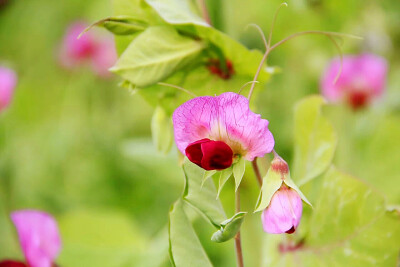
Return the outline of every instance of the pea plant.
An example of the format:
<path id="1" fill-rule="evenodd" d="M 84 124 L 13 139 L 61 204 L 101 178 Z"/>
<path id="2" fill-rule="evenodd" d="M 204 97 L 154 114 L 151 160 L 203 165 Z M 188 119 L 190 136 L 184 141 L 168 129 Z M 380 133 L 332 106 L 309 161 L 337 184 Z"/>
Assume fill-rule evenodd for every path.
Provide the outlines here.
<path id="1" fill-rule="evenodd" d="M 256 25 L 249 25 L 260 33 L 266 51 L 251 50 L 212 26 L 205 1 L 173 0 L 114 0 L 114 15 L 101 20 L 91 26 L 103 27 L 115 35 L 119 59 L 110 70 L 124 79 L 120 85 L 139 95 L 156 108 L 151 123 L 153 141 L 158 150 L 165 153 L 170 150 L 174 141 L 179 151 L 185 185 L 182 194 L 171 208 L 169 215 L 169 253 L 172 266 L 195 266 L 204 267 L 212 265 L 194 229 L 188 212 L 195 211 L 214 227 L 215 231 L 210 238 L 216 244 L 234 240 L 238 267 L 246 266 L 242 250 L 257 248 L 242 247 L 240 229 L 249 213 L 260 213 L 260 224 L 268 238 L 267 249 L 261 253 L 266 255 L 268 266 L 335 266 L 394 266 L 399 252 L 393 245 L 398 239 L 399 226 L 397 212 L 389 212 L 384 197 L 367 184 L 335 167 L 332 162 L 339 137 L 322 109 L 331 102 L 345 100 L 355 109 L 366 106 L 383 91 L 386 72 L 385 62 L 380 59 L 371 60 L 372 55 L 364 55 L 362 59 L 339 56 L 324 77 L 322 95 L 313 95 L 300 100 L 294 107 L 294 135 L 293 158 L 289 160 L 279 156 L 279 144 L 275 140 L 277 133 L 270 132 L 268 120 L 253 111 L 258 109 L 252 101 L 278 71 L 266 63 L 270 53 L 288 41 L 303 35 L 321 35 L 328 38 L 341 54 L 337 38 L 358 37 L 340 33 L 317 31 L 308 31 L 296 33 L 274 43 L 272 36 L 275 21 L 279 10 L 287 4 L 280 5 L 272 20 L 272 25 L 266 38 L 261 28 Z M 252 168 L 259 185 L 259 196 L 252 211 L 241 210 L 240 192 L 242 179 L 247 178 Z M 228 216 L 219 198 L 220 192 L 231 177 L 234 181 L 235 212 Z M 273 159 L 269 163 L 267 169 L 257 161 L 271 153 Z M 290 167 L 285 160 L 293 163 Z"/>

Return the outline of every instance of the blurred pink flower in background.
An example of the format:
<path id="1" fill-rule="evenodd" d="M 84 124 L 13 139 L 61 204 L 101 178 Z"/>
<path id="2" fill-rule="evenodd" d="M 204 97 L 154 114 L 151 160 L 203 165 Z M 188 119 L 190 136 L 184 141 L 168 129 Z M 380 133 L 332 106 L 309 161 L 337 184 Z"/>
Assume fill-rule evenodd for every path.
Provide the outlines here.
<path id="1" fill-rule="evenodd" d="M 15 72 L 13 70 L 0 66 L 0 112 L 4 110 L 10 103 L 11 102 L 14 91 L 17 81 L 17 76 Z"/>
<path id="2" fill-rule="evenodd" d="M 263 157 L 266 153 L 270 153 L 274 146 L 274 138 L 268 127 L 269 122 L 259 115 L 252 112 L 249 107 L 249 102 L 247 98 L 241 95 L 231 92 L 227 92 L 215 97 L 208 96 L 197 97 L 186 102 L 177 108 L 173 115 L 173 120 L 175 140 L 178 148 L 183 154 L 186 154 L 189 160 L 206 170 L 221 170 L 230 167 L 233 161 L 232 157 L 237 156 L 242 156 L 247 160 L 251 161 L 256 157 Z"/>
<path id="3" fill-rule="evenodd" d="M 387 69 L 387 64 L 384 58 L 371 54 L 362 54 L 360 55 L 351 55 L 343 57 L 343 63 L 342 70 L 338 79 L 335 84 L 335 79 L 340 70 L 340 59 L 336 58 L 331 62 L 321 80 L 321 90 L 324 97 L 329 101 L 334 102 L 345 101 L 355 110 L 366 106 L 371 103 L 374 99 L 379 98 L 384 92 L 386 83 Z"/>
<path id="4" fill-rule="evenodd" d="M 283 184 L 280 189 L 274 194 L 269 205 L 263 212 L 261 217 L 264 231 L 271 234 L 292 233 L 295 231 L 299 224 L 302 216 L 302 200 L 298 193 L 294 190 L 290 188 Z"/>
<path id="5" fill-rule="evenodd" d="M 109 35 L 96 34 L 96 29 L 92 29 L 85 33 L 78 39 L 78 37 L 85 29 L 88 25 L 86 23 L 78 21 L 73 23 L 68 27 L 61 45 L 61 48 L 59 52 L 59 59 L 62 66 L 68 69 L 72 69 L 77 68 L 83 65 L 89 65 L 96 74 L 101 77 L 106 78 L 112 76 L 108 69 L 113 66 L 117 59 L 113 37 Z"/>
<path id="6" fill-rule="evenodd" d="M 26 265 L 30 267 L 53 267 L 55 259 L 58 255 L 61 248 L 61 242 L 58 227 L 56 222 L 52 216 L 43 212 L 32 210 L 22 210 L 11 213 L 11 218 L 17 230 L 20 244 L 26 260 Z M 17 261 L 8 260 L 0 262 L 0 267 L 14 267 L 25 266 L 25 264 Z"/>

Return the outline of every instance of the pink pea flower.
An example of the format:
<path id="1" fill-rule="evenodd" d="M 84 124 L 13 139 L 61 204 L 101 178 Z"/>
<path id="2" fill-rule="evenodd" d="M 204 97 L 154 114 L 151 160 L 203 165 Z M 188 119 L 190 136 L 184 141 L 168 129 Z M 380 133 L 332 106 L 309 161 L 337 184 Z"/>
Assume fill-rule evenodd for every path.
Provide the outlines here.
<path id="1" fill-rule="evenodd" d="M 97 44 L 95 38 L 91 32 L 86 33 L 78 39 L 79 34 L 88 26 L 82 22 L 75 22 L 68 27 L 62 43 L 60 54 L 59 53 L 61 63 L 64 67 L 68 68 L 72 68 L 83 63 L 85 60 L 90 60 L 95 52 Z"/>
<path id="2" fill-rule="evenodd" d="M 22 266 L 37 267 L 53 267 L 55 259 L 58 255 L 61 248 L 61 243 L 60 236 L 57 224 L 53 217 L 46 213 L 32 210 L 22 210 L 11 213 L 11 218 L 17 230 L 20 244 L 26 260 L 26 264 L 20 262 L 7 260 L 7 261 L 0 262 L 0 267 L 18 267 Z"/>
<path id="3" fill-rule="evenodd" d="M 342 70 L 339 79 L 334 83 L 336 77 L 340 69 L 340 59 L 335 59 L 331 62 L 321 80 L 321 89 L 322 93 L 326 99 L 332 102 L 345 101 L 355 110 L 367 106 L 372 100 L 381 96 L 385 89 L 387 70 L 387 64 L 384 58 L 371 54 L 363 54 L 359 55 L 344 56 L 343 61 Z"/>
<path id="4" fill-rule="evenodd" d="M 117 56 L 113 39 L 111 36 L 97 34 L 96 29 L 93 29 L 85 33 L 78 39 L 78 37 L 85 29 L 88 25 L 82 22 L 75 22 L 69 26 L 64 37 L 59 54 L 59 59 L 62 66 L 69 69 L 73 69 L 81 66 L 85 64 L 91 66 L 92 69 L 98 76 L 106 78 L 111 76 L 108 70 L 117 60 Z"/>
<path id="5" fill-rule="evenodd" d="M 294 190 L 283 184 L 279 190 L 275 192 L 268 207 L 264 210 L 261 217 L 264 231 L 268 233 L 274 234 L 289 233 L 294 233 L 299 224 L 302 214 L 302 200 L 298 193 Z"/>
<path id="6" fill-rule="evenodd" d="M 3 67 L 0 66 L 0 112 L 3 110 L 10 104 L 17 81 L 17 76 L 13 70 Z"/>
<path id="7" fill-rule="evenodd" d="M 112 38 L 107 38 L 102 40 L 98 43 L 95 51 L 92 58 L 92 68 L 97 75 L 104 78 L 108 78 L 112 76 L 112 74 L 108 69 L 112 67 L 115 63 L 117 60 L 117 55 L 113 38 L 111 37 Z"/>
<path id="8" fill-rule="evenodd" d="M 206 170 L 220 170 L 225 169 L 231 166 L 235 156 L 241 156 L 250 161 L 257 157 L 261 157 L 271 152 L 274 146 L 274 139 L 268 128 L 268 121 L 260 118 L 261 116 L 252 112 L 249 107 L 248 99 L 236 93 L 228 92 L 215 97 L 209 96 L 197 97 L 186 102 L 177 108 L 173 115 L 174 133 L 177 146 L 180 151 L 187 156 L 189 160 Z"/>

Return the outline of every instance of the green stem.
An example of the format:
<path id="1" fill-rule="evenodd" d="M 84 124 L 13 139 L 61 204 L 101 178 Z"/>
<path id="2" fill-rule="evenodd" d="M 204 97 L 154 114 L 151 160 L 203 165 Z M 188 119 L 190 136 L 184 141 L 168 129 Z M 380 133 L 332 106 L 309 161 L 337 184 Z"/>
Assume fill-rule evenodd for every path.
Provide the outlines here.
<path id="1" fill-rule="evenodd" d="M 259 169 L 257 163 L 257 158 L 256 158 L 252 161 L 252 165 L 255 175 L 260 186 L 261 188 L 262 184 L 262 177 Z"/>
<path id="2" fill-rule="evenodd" d="M 237 266 L 240 267 L 244 267 L 243 257 L 242 250 L 241 241 L 240 230 L 235 237 L 235 247 L 237 262 Z M 241 212 L 240 211 L 240 187 L 239 187 L 236 192 L 235 195 L 235 213 Z"/>

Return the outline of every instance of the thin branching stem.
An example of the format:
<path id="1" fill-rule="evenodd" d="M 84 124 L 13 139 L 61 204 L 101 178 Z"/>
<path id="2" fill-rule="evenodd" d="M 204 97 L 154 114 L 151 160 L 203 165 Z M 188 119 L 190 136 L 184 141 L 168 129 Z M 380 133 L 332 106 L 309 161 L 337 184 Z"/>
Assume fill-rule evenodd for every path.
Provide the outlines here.
<path id="1" fill-rule="evenodd" d="M 266 50 L 268 49 L 268 43 L 262 30 L 257 24 L 249 24 L 248 26 L 247 24 L 246 30 L 248 27 L 252 27 L 256 28 L 260 35 L 262 39 Z"/>
<path id="2" fill-rule="evenodd" d="M 251 81 L 247 82 L 239 89 L 238 94 L 240 94 L 243 89 L 248 85 L 254 83 L 260 83 L 257 81 Z"/>
<path id="3" fill-rule="evenodd" d="M 201 9 L 204 20 L 210 25 L 212 25 L 212 24 L 209 14 L 206 3 L 206 0 L 199 0 L 199 2 Z"/>
<path id="4" fill-rule="evenodd" d="M 280 5 L 277 9 L 274 14 L 273 20 L 272 22 L 270 31 L 268 39 L 267 47 L 270 47 L 271 45 L 272 35 L 275 23 L 277 19 L 277 15 L 278 15 L 281 8 L 283 7 L 287 7 L 289 5 L 285 2 L 281 4 Z"/>
<path id="5" fill-rule="evenodd" d="M 186 93 L 194 97 L 197 97 L 197 95 L 190 91 L 182 87 L 176 85 L 160 82 L 156 84 L 158 84 L 158 85 L 170 87 L 177 89 Z"/>

